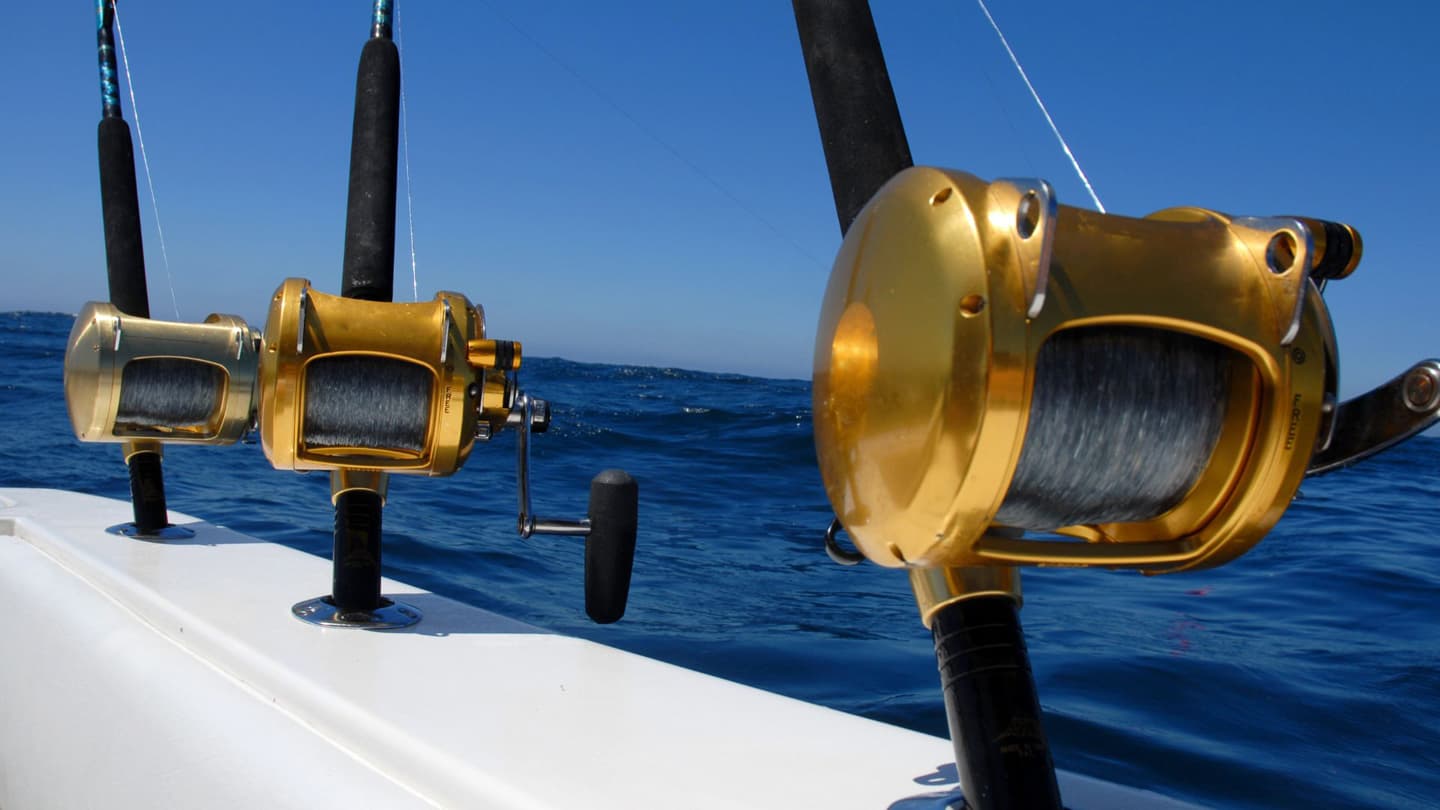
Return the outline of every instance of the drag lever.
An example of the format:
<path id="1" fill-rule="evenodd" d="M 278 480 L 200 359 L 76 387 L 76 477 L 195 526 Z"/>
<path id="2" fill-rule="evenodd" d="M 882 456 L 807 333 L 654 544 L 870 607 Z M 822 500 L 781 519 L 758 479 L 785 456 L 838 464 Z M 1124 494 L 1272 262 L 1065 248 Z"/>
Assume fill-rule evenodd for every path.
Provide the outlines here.
<path id="1" fill-rule="evenodd" d="M 602 624 L 613 623 L 622 617 L 626 608 L 632 571 L 638 523 L 638 486 L 631 476 L 619 469 L 604 470 L 592 479 L 587 517 L 579 521 L 538 517 L 532 512 L 529 485 L 529 437 L 532 432 L 542 432 L 549 426 L 550 414 L 548 402 L 517 390 L 507 424 L 517 430 L 517 479 L 519 503 L 517 532 L 526 540 L 535 534 L 585 536 L 585 610 L 592 620 Z"/>
<path id="2" fill-rule="evenodd" d="M 1440 421 L 1440 360 L 1430 359 L 1418 363 L 1404 373 L 1360 397 L 1341 403 L 1334 416 L 1334 429 L 1328 445 L 1313 456 L 1306 472 L 1307 476 L 1326 473 L 1364 459 L 1419 433 Z"/>

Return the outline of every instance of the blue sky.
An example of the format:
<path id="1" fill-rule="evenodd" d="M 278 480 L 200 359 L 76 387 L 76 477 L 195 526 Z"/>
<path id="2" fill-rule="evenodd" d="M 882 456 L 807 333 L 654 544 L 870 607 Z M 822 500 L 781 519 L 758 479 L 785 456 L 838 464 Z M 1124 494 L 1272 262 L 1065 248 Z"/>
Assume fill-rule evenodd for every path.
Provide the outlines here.
<path id="1" fill-rule="evenodd" d="M 819 302 L 839 238 L 789 3 L 778 0 L 724 2 L 400 2 L 420 296 L 452 288 L 485 305 L 494 336 L 523 340 L 529 354 L 807 378 Z M 1432 285 L 1440 66 L 1431 44 L 1440 14 L 1428 3 L 1390 3 L 1377 8 L 1338 2 L 993 2 L 991 8 L 1110 211 L 1136 216 L 1173 205 L 1198 205 L 1243 214 L 1306 214 L 1349 222 L 1362 230 L 1367 253 L 1358 273 L 1328 292 L 1341 343 L 1342 394 L 1365 390 L 1440 348 Z M 287 276 L 301 275 L 330 291 L 338 288 L 355 65 L 368 28 L 368 0 L 265 5 L 121 0 L 120 10 L 181 319 L 232 311 L 259 323 L 268 294 Z M 0 50 L 7 124 L 0 128 L 0 309 L 72 310 L 106 294 L 94 136 L 99 111 L 92 2 L 15 3 L 7 46 Z M 1088 199 L 974 2 L 873 2 L 915 160 L 981 175 L 1047 177 L 1066 204 L 1089 206 Z M 142 174 L 141 181 L 153 313 L 175 317 Z M 411 296 L 402 184 L 396 298 Z"/>

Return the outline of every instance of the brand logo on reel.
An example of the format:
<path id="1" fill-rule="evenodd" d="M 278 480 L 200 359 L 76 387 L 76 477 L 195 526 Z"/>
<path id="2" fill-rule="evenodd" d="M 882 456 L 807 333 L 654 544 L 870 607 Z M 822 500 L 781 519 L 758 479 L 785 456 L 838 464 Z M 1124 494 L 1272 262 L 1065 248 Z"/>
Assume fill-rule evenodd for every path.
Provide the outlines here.
<path id="1" fill-rule="evenodd" d="M 1286 437 L 1286 441 L 1284 446 L 1287 451 L 1292 450 L 1295 443 L 1299 423 L 1302 415 L 1302 410 L 1301 406 L 1302 398 L 1300 394 L 1295 394 L 1292 399 L 1292 405 Z"/>

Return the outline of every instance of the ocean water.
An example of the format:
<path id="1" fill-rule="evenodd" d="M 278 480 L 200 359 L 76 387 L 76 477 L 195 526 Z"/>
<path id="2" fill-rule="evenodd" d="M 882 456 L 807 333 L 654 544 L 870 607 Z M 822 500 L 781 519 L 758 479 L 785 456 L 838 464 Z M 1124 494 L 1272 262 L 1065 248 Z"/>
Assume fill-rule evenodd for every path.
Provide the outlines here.
<path id="1" fill-rule="evenodd" d="M 1222 569 L 1150 579 L 1122 571 L 1026 570 L 1023 618 L 1053 754 L 1059 767 L 1220 808 L 1440 807 L 1440 440 L 1422 437 L 1373 461 L 1308 483 L 1277 529 L 1251 553 Z M 589 478 L 601 468 L 623 466 L 641 482 L 641 527 L 629 611 L 620 624 L 598 628 L 583 617 L 580 542 L 560 537 L 523 542 L 514 534 L 515 500 L 512 439 L 477 447 L 465 469 L 451 479 L 394 478 L 385 520 L 386 573 L 464 602 L 762 688 L 935 734 L 947 733 L 930 640 L 918 618 L 903 574 L 873 565 L 839 568 L 822 552 L 822 533 L 830 517 L 813 456 L 808 382 L 527 358 L 523 385 L 554 404 L 554 426 L 531 446 L 536 512 L 559 517 L 583 515 Z M 0 486 L 60 487 L 120 498 L 128 495 L 127 475 L 114 445 L 80 445 L 70 432 L 63 401 L 61 365 L 70 316 L 0 313 L 0 409 L 9 424 L 0 445 Z M 328 555 L 332 522 L 326 476 L 273 472 L 256 445 L 166 449 L 167 491 L 171 508 L 317 554 Z"/>

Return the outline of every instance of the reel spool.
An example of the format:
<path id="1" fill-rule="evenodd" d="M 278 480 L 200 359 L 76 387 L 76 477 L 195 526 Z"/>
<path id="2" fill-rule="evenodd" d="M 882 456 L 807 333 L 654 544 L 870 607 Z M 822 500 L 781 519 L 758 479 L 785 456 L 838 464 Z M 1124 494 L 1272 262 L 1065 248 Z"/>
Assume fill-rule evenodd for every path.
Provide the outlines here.
<path id="1" fill-rule="evenodd" d="M 814 359 L 814 405 L 817 452 L 829 499 L 858 550 L 879 565 L 908 568 L 926 625 L 942 604 L 980 592 L 1019 593 L 1013 565 L 1100 566 L 1164 573 L 1219 565 L 1245 553 L 1279 520 L 1317 452 L 1326 450 L 1336 429 L 1337 348 L 1321 285 L 1353 272 L 1361 254 L 1358 234 L 1347 226 L 1301 218 L 1240 218 L 1196 208 L 1176 208 L 1138 220 L 1059 206 L 1044 181 L 984 181 L 960 172 L 918 167 L 899 173 L 872 198 L 847 233 L 825 293 Z"/>

